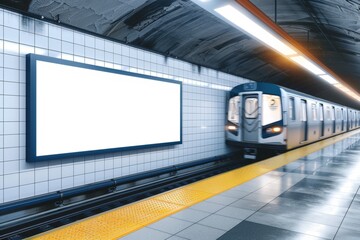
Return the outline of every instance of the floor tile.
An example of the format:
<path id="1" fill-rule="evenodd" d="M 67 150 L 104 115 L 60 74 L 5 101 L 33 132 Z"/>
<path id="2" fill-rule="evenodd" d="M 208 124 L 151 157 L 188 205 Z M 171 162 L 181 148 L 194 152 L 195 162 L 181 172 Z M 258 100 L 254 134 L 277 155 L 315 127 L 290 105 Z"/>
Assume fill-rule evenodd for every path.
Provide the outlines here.
<path id="1" fill-rule="evenodd" d="M 323 240 L 320 238 L 295 232 L 274 227 L 269 226 L 246 221 L 244 221 L 239 224 L 223 235 L 217 240 L 301 240 L 299 239 L 306 240 Z"/>
<path id="2" fill-rule="evenodd" d="M 241 222 L 242 220 L 237 219 L 223 216 L 214 214 L 204 219 L 197 223 L 200 224 L 205 225 L 210 227 L 219 229 L 227 231 L 229 230 Z"/>
<path id="3" fill-rule="evenodd" d="M 279 228 L 288 230 L 305 234 L 322 238 L 327 238 L 332 239 L 336 233 L 338 228 L 322 224 L 314 223 L 295 219 L 287 218 L 271 214 L 257 212 L 247 219 L 247 221 L 253 222 Z"/>
<path id="4" fill-rule="evenodd" d="M 242 199 L 245 199 L 250 200 L 266 203 L 270 202 L 276 198 L 275 196 L 268 195 L 264 194 L 252 193 Z"/>
<path id="5" fill-rule="evenodd" d="M 168 238 L 172 236 L 171 235 L 160 231 L 148 228 L 143 228 L 126 236 L 122 238 L 119 239 L 124 240 L 140 240 L 138 239 L 145 240 L 163 240 Z"/>
<path id="6" fill-rule="evenodd" d="M 356 219 L 359 221 L 360 221 L 360 209 L 353 208 L 349 208 L 346 214 L 346 217 L 348 217 Z"/>
<path id="7" fill-rule="evenodd" d="M 197 222 L 206 217 L 210 215 L 210 213 L 208 213 L 201 211 L 190 209 L 186 209 L 170 216 L 171 217 L 187 221 L 193 222 L 193 223 Z"/>
<path id="8" fill-rule="evenodd" d="M 347 214 L 343 221 L 341 225 L 341 229 L 342 228 L 358 232 L 359 234 L 359 240 L 360 238 L 360 220 L 355 218 L 348 217 L 348 215 Z"/>
<path id="9" fill-rule="evenodd" d="M 292 181 L 296 182 L 300 181 L 306 177 L 307 176 L 306 174 L 296 173 L 295 173 L 290 172 L 286 174 L 281 177 L 280 180 Z M 288 183 L 283 183 L 286 184 Z"/>
<path id="10" fill-rule="evenodd" d="M 225 231 L 197 224 L 194 224 L 188 228 L 178 233 L 177 236 L 178 236 L 193 240 L 215 240 L 225 233 Z"/>
<path id="11" fill-rule="evenodd" d="M 172 236 L 172 237 L 165 239 L 168 240 L 188 240 L 186 238 L 182 238 L 177 236 Z"/>
<path id="12" fill-rule="evenodd" d="M 275 171 L 270 171 L 272 172 L 269 172 L 263 175 L 266 176 L 280 176 L 280 177 L 286 174 L 286 173 L 279 172 Z"/>
<path id="13" fill-rule="evenodd" d="M 231 189 L 229 190 L 224 192 L 219 195 L 223 196 L 230 197 L 238 199 L 242 198 L 250 194 L 249 192 L 237 190 L 235 189 Z"/>
<path id="14" fill-rule="evenodd" d="M 168 217 L 169 218 L 165 218 L 157 222 L 147 226 L 147 227 L 171 234 L 176 234 L 176 233 L 181 231 L 193 224 L 192 222 L 182 220 L 174 218 Z"/>
<path id="15" fill-rule="evenodd" d="M 286 187 L 288 186 L 279 186 L 270 184 L 270 186 L 266 186 L 261 188 L 254 192 L 254 194 L 256 194 L 267 195 L 276 197 L 280 195 L 289 189 L 292 186 Z"/>
<path id="16" fill-rule="evenodd" d="M 242 191 L 250 193 L 255 191 L 262 187 L 263 186 L 255 186 L 247 185 L 241 184 L 243 185 L 240 185 L 236 187 L 232 188 L 239 191 Z"/>
<path id="17" fill-rule="evenodd" d="M 268 203 L 266 203 L 255 201 L 245 199 L 241 199 L 235 202 L 230 205 L 231 207 L 235 207 L 249 210 L 256 211 L 258 210 L 267 204 Z"/>
<path id="18" fill-rule="evenodd" d="M 358 240 L 360 239 L 360 235 L 358 231 L 354 231 L 342 228 L 340 228 L 335 237 L 334 240 Z"/>
<path id="19" fill-rule="evenodd" d="M 351 200 L 345 199 L 341 199 L 333 197 L 330 197 L 330 198 L 325 195 L 323 196 L 306 193 L 292 192 L 286 192 L 282 194 L 279 197 L 292 199 L 295 200 L 301 201 L 305 203 L 307 202 L 321 204 L 325 204 L 338 207 L 344 207 L 346 208 L 350 206 L 351 202 Z"/>
<path id="20" fill-rule="evenodd" d="M 210 202 L 220 204 L 226 206 L 238 200 L 237 198 L 229 197 L 218 195 L 213 197 L 212 197 L 206 200 L 206 202 Z"/>
<path id="21" fill-rule="evenodd" d="M 203 201 L 205 202 L 202 202 L 192 206 L 190 209 L 193 209 L 206 212 L 213 213 L 225 207 L 224 205 L 219 204 L 211 202 Z"/>
<path id="22" fill-rule="evenodd" d="M 354 208 L 360 209 L 360 200 L 353 199 L 351 206 L 352 207 L 356 207 Z"/>
<path id="23" fill-rule="evenodd" d="M 279 216 L 294 219 L 304 220 L 307 221 L 337 227 L 339 227 L 343 219 L 343 216 L 332 215 L 324 213 L 316 212 L 311 208 L 301 207 L 302 206 L 291 207 L 284 205 L 279 205 L 270 203 L 263 207 L 259 212 L 276 215 Z"/>
<path id="24" fill-rule="evenodd" d="M 298 173 L 312 175 L 310 174 L 318 176 L 328 177 L 332 179 L 341 178 L 346 178 L 346 174 L 336 173 L 323 172 L 317 171 L 309 171 L 296 169 L 291 172 Z"/>
<path id="25" fill-rule="evenodd" d="M 220 215 L 234 218 L 242 220 L 246 219 L 248 217 L 254 213 L 256 211 L 254 211 L 243 209 L 238 208 L 229 206 L 218 211 L 216 214 Z"/>
<path id="26" fill-rule="evenodd" d="M 307 174 L 306 179 L 323 180 L 331 180 L 334 178 L 330 177 L 323 176 L 313 175 L 308 175 Z"/>
<path id="27" fill-rule="evenodd" d="M 352 200 L 354 197 L 354 193 L 344 193 L 328 192 L 320 191 L 317 189 L 312 189 L 300 187 L 295 186 L 291 188 L 287 191 L 290 192 L 304 193 L 321 196 L 329 198 L 333 197 L 337 198 L 342 199 Z"/>
<path id="28" fill-rule="evenodd" d="M 327 214 L 341 216 L 345 216 L 346 211 L 347 212 L 348 208 L 344 207 L 339 207 L 323 204 L 311 202 L 303 202 L 305 201 L 291 199 L 278 197 L 279 198 L 274 199 L 270 204 L 283 205 L 296 208 L 298 206 L 309 209 L 312 211 L 314 211 Z"/>

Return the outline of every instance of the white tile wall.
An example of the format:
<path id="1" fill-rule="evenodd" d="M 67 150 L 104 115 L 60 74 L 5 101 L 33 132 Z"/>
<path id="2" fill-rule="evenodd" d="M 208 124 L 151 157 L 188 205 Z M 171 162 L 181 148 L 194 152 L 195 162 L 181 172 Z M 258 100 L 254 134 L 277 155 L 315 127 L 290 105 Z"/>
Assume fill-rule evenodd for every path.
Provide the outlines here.
<path id="1" fill-rule="evenodd" d="M 202 68 L 199 74 L 198 67 L 191 64 L 107 40 L 23 16 L 19 14 L 0 9 L 0 203 L 15 200 L 49 192 L 136 173 L 162 167 L 227 153 L 230 150 L 226 147 L 224 139 L 225 103 L 227 92 L 230 88 L 247 80 L 210 69 Z M 91 156 L 37 163 L 27 163 L 25 157 L 25 80 L 25 56 L 29 53 L 34 53 L 117 69 L 183 81 L 183 144 L 179 145 L 131 151 L 120 152 L 112 154 Z"/>

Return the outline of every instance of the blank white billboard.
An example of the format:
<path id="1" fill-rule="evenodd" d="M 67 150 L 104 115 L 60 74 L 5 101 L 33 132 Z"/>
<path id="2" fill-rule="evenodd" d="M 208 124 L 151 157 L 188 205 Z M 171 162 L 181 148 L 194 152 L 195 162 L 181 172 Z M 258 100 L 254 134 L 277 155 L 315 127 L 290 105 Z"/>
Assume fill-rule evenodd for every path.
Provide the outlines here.
<path id="1" fill-rule="evenodd" d="M 29 72 L 28 79 L 28 88 L 30 109 L 28 127 L 29 133 L 36 136 L 28 136 L 29 141 L 36 141 L 28 144 L 30 161 L 43 160 L 60 157 L 69 157 L 73 155 L 92 154 L 146 146 L 181 143 L 181 83 L 172 81 L 82 64 L 34 55 L 30 55 L 28 61 Z"/>

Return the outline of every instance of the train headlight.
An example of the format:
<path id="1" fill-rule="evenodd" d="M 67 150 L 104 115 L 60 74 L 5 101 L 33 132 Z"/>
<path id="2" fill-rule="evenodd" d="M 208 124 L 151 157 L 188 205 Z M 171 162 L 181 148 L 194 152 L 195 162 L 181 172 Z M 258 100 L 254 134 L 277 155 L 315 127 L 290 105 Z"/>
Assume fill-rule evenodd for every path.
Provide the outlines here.
<path id="1" fill-rule="evenodd" d="M 282 128 L 280 127 L 273 127 L 272 130 L 274 133 L 278 133 L 282 131 Z"/>
<path id="2" fill-rule="evenodd" d="M 237 129 L 237 127 L 232 125 L 228 126 L 227 125 L 227 129 L 231 131 L 236 131 Z"/>
<path id="3" fill-rule="evenodd" d="M 270 127 L 272 128 L 267 128 L 266 131 L 268 133 L 279 133 L 283 130 L 282 129 L 281 127 Z"/>

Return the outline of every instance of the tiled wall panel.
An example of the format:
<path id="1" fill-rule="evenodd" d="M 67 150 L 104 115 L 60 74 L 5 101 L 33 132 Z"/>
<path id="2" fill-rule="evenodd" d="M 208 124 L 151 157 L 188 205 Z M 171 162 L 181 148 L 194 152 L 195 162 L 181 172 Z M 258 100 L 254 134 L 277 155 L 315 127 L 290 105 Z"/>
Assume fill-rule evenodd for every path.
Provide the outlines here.
<path id="1" fill-rule="evenodd" d="M 209 69 L 203 68 L 199 70 L 197 66 L 178 60 L 170 58 L 86 34 L 0 9 L 0 203 L 6 202 L 64 189 L 131 174 L 226 153 L 230 151 L 225 144 L 224 135 L 226 96 L 230 88 L 247 80 Z M 34 163 L 27 163 L 25 157 L 25 123 L 26 119 L 25 84 L 25 57 L 27 53 L 32 53 L 95 65 L 183 81 L 183 144 L 179 145 L 116 153 Z"/>

